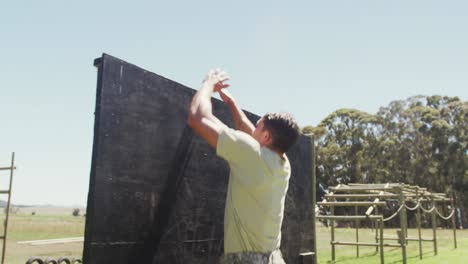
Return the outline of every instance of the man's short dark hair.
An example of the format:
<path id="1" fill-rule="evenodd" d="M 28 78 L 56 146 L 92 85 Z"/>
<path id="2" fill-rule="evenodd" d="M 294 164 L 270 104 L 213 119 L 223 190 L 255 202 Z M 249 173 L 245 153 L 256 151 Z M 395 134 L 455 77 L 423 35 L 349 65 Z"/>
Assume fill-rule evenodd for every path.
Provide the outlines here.
<path id="1" fill-rule="evenodd" d="M 299 131 L 299 127 L 296 121 L 293 116 L 287 113 L 268 113 L 263 116 L 264 126 L 270 133 L 272 137 L 272 148 L 277 151 L 286 152 L 294 145 L 298 138 L 300 133 Z"/>

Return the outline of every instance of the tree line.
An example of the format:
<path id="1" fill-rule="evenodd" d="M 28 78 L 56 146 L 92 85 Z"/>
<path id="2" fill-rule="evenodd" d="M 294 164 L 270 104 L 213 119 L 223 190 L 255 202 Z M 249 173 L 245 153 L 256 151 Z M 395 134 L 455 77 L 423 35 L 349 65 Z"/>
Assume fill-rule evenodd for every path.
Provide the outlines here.
<path id="1" fill-rule="evenodd" d="M 304 134 L 313 133 L 316 141 L 316 169 L 317 181 L 328 186 L 333 185 L 351 183 L 377 183 L 398 182 L 426 187 L 433 192 L 453 193 L 456 197 L 457 205 L 460 209 L 462 221 L 466 227 L 468 223 L 468 174 L 467 170 L 468 154 L 467 148 L 468 136 L 468 102 L 455 97 L 433 95 L 435 96 L 417 96 L 391 102 L 388 106 L 381 107 L 376 114 L 371 114 L 355 109 L 340 109 L 330 114 L 316 126 L 307 126 L 302 129 Z"/>

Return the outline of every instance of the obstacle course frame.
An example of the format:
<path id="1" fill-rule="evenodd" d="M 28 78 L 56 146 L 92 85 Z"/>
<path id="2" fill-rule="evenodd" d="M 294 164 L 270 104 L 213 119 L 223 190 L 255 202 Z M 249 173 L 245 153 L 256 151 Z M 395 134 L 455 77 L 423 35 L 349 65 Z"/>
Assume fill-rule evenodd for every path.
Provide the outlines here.
<path id="1" fill-rule="evenodd" d="M 422 260 L 422 242 L 433 242 L 434 254 L 437 255 L 437 236 L 436 232 L 437 222 L 437 216 L 444 220 L 452 220 L 454 248 L 457 248 L 455 214 L 454 198 L 448 198 L 444 193 L 432 193 L 421 187 L 398 183 L 376 184 L 352 184 L 342 184 L 329 188 L 329 193 L 325 195 L 323 201 L 316 204 L 330 208 L 330 215 L 324 215 L 316 217 L 319 219 L 325 219 L 330 221 L 331 231 L 331 254 L 332 262 L 336 262 L 336 245 L 356 246 L 356 256 L 359 257 L 359 246 L 376 246 L 376 252 L 380 253 L 381 264 L 384 264 L 384 247 L 400 247 L 402 250 L 402 259 L 404 264 L 407 262 L 406 247 L 408 241 L 419 241 L 419 256 Z M 355 220 L 356 240 L 343 242 L 339 241 L 335 241 L 335 232 L 334 221 L 339 220 Z M 359 242 L 359 221 L 370 220 L 375 224 L 375 243 Z M 431 214 L 431 221 L 433 233 L 432 238 L 423 238 L 421 234 L 421 211 L 425 213 Z M 407 230 L 407 210 L 416 211 L 416 215 L 418 232 L 418 237 L 409 237 Z M 397 216 L 399 216 L 400 225 L 400 229 L 395 237 L 384 236 L 384 222 L 389 221 Z M 398 207 L 392 215 L 385 218 L 381 212 L 379 215 L 380 208 L 386 205 L 391 200 L 398 200 Z M 355 215 L 335 215 L 335 208 L 350 206 L 354 207 Z M 446 216 L 439 212 L 438 206 L 449 203 L 452 211 Z M 358 206 L 368 207 L 364 215 L 358 215 Z M 397 244 L 384 243 L 384 240 L 397 240 Z M 413 207 L 408 206 L 408 203 L 416 203 Z M 428 206 L 432 208 L 427 209 L 423 206 Z"/>

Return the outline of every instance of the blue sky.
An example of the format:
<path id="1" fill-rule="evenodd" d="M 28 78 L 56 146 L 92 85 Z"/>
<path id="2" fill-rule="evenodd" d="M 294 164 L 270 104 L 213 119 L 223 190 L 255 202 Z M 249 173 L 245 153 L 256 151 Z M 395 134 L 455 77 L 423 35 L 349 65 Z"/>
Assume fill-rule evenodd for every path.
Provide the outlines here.
<path id="1" fill-rule="evenodd" d="M 14 178 L 13 202 L 27 204 L 85 205 L 88 191 L 93 132 L 96 79 L 96 70 L 92 65 L 93 59 L 105 52 L 196 89 L 209 68 L 222 67 L 232 76 L 230 89 L 243 108 L 259 114 L 269 111 L 287 111 L 294 114 L 302 126 L 316 125 L 331 112 L 340 108 L 355 108 L 372 113 L 394 100 L 404 99 L 414 95 L 442 95 L 457 96 L 466 101 L 468 97 L 468 1 L 399 0 L 385 1 L 370 0 L 274 1 L 102 1 L 63 1 L 58 0 L 24 1 L 2 1 L 0 10 L 0 166 L 8 165 L 11 151 L 16 151 L 18 168 Z M 5 186 L 8 173 L 0 170 L 0 189 Z"/>

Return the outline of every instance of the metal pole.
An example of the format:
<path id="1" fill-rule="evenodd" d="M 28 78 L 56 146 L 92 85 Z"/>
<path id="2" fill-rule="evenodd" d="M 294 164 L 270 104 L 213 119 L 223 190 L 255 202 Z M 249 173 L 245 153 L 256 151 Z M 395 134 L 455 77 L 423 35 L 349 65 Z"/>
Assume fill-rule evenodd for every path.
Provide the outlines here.
<path id="1" fill-rule="evenodd" d="M 4 227 L 4 237 L 2 255 L 2 264 L 6 263 L 5 262 L 6 251 L 7 237 L 8 224 L 9 216 L 11 201 L 11 195 L 13 175 L 14 168 L 14 160 L 15 154 L 13 151 L 11 161 L 10 176 L 10 180 L 8 192 L 8 198 L 6 210 L 6 217 Z"/>

